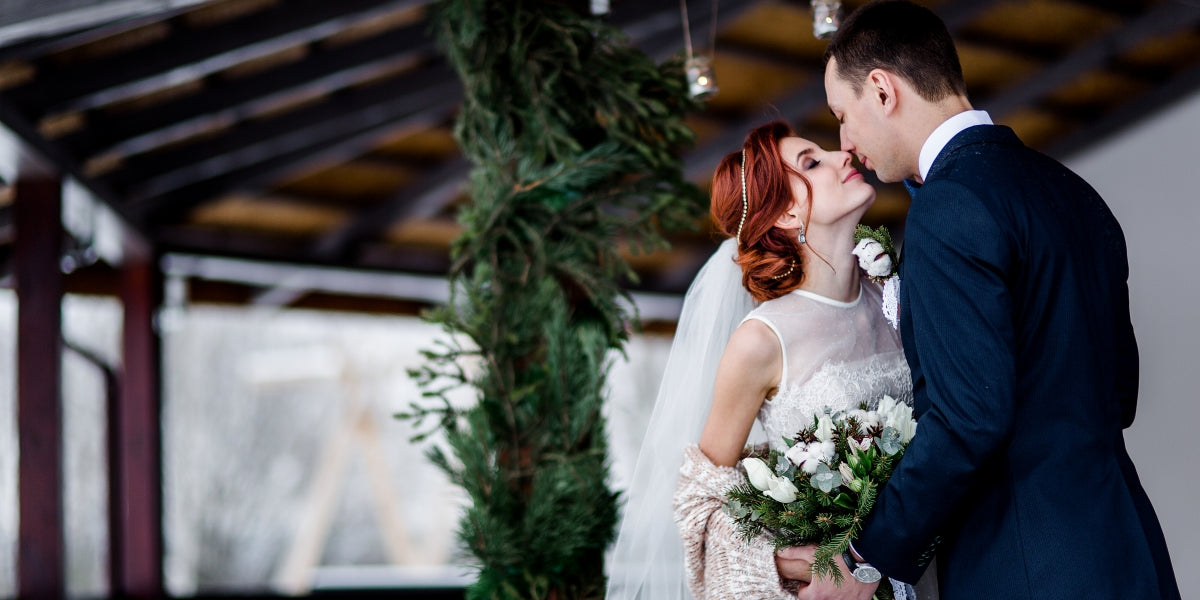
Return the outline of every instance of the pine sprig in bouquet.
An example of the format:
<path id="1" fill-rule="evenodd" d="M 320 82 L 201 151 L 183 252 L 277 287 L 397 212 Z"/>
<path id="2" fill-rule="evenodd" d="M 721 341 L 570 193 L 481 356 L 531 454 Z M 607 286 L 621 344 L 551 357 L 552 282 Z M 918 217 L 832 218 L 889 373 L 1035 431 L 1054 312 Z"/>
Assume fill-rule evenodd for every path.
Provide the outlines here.
<path id="1" fill-rule="evenodd" d="M 727 491 L 727 509 L 733 517 L 740 533 L 748 540 L 765 533 L 772 537 L 776 548 L 817 544 L 813 569 L 815 577 L 831 578 L 840 585 L 844 577 L 835 562 L 859 533 L 874 504 L 879 490 L 887 481 L 915 432 L 916 426 L 910 407 L 885 395 L 875 410 L 869 410 L 865 403 L 855 410 L 834 412 L 828 409 L 814 417 L 812 425 L 797 433 L 786 451 L 771 450 L 766 456 L 751 456 L 741 460 L 750 481 Z M 890 584 L 885 578 L 874 597 L 882 600 L 895 598 Z"/>

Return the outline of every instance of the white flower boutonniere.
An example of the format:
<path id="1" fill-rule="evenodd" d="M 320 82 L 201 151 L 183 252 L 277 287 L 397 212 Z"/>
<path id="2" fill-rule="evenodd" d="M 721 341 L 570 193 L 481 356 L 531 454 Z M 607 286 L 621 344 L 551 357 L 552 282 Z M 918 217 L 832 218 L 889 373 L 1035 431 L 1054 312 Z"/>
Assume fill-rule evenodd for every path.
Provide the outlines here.
<path id="1" fill-rule="evenodd" d="M 898 270 L 899 262 L 890 233 L 884 226 L 875 229 L 859 224 L 854 233 L 856 245 L 852 252 L 858 259 L 860 268 L 874 281 L 883 285 L 883 312 L 893 328 L 898 328 L 899 308 L 898 304 L 899 284 Z"/>

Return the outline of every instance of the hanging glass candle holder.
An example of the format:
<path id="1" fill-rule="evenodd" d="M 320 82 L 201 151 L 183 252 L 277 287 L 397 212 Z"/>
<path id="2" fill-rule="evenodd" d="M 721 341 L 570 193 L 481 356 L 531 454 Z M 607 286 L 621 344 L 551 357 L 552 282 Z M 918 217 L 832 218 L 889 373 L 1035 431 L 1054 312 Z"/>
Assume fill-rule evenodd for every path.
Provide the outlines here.
<path id="1" fill-rule="evenodd" d="M 813 35 L 819 39 L 827 39 L 837 31 L 840 25 L 840 14 L 841 2 L 837 0 L 810 0 L 813 14 Z"/>
<path id="2" fill-rule="evenodd" d="M 702 100 L 713 96 L 719 91 L 710 59 L 705 56 L 692 56 L 685 62 L 685 69 L 691 97 Z"/>

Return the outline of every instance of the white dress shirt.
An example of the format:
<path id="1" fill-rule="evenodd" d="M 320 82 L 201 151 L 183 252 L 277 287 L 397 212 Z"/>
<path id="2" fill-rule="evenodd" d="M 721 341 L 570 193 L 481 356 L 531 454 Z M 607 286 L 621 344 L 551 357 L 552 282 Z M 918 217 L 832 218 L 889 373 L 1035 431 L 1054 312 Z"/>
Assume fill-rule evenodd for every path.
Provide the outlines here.
<path id="1" fill-rule="evenodd" d="M 957 114 L 946 120 L 933 131 L 924 143 L 920 151 L 918 164 L 921 181 L 924 182 L 934 161 L 951 139 L 960 132 L 972 126 L 993 124 L 991 117 L 986 111 L 978 110 L 969 110 Z"/>

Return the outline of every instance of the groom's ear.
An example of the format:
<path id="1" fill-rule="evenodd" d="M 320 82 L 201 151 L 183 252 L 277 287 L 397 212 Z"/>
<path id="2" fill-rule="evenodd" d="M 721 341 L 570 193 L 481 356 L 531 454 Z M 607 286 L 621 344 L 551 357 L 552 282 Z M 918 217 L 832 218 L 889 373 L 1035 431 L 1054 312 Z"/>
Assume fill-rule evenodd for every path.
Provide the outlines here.
<path id="1" fill-rule="evenodd" d="M 896 108 L 896 84 L 895 75 L 887 71 L 880 69 L 874 69 L 868 75 L 868 92 L 874 94 L 877 104 L 883 111 L 885 115 L 890 115 Z"/>

